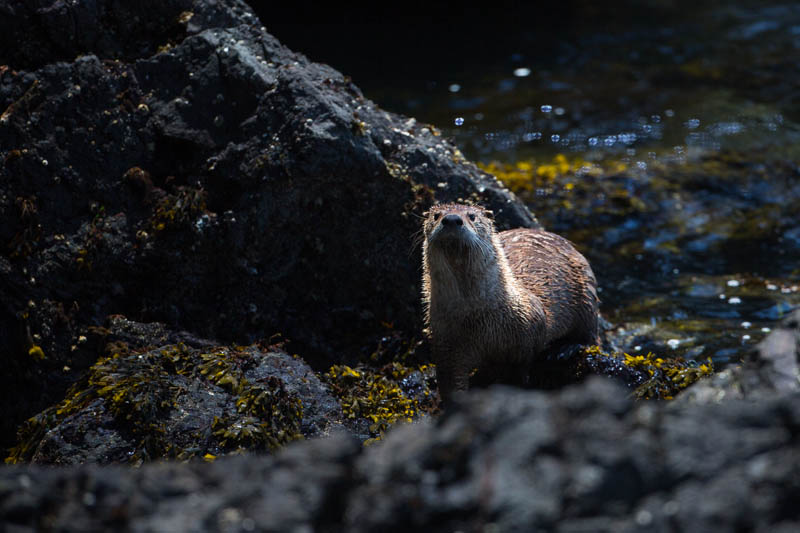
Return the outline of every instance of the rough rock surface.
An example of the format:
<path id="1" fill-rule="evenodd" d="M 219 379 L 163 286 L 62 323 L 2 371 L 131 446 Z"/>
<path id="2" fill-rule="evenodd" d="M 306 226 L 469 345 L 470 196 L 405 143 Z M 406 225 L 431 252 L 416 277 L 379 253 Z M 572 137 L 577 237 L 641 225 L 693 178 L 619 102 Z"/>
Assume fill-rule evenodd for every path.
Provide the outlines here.
<path id="1" fill-rule="evenodd" d="M 88 466 L 75 478 L 65 469 L 30 467 L 26 469 L 8 468 L 0 470 L 0 521 L 5 530 L 17 527 L 17 531 L 40 530 L 94 531 L 303 531 L 302 526 L 317 531 L 337 530 L 335 524 L 340 523 L 347 490 L 352 483 L 352 463 L 359 450 L 358 442 L 343 438 L 318 440 L 287 449 L 278 457 L 252 456 L 235 457 L 211 464 L 151 464 L 140 469 Z M 51 513 L 40 513 L 39 505 L 53 505 Z"/>
<path id="2" fill-rule="evenodd" d="M 267 530 L 367 531 L 385 530 L 468 531 L 796 531 L 800 526 L 800 513 L 795 505 L 800 495 L 800 391 L 777 385 L 796 362 L 800 325 L 792 315 L 759 346 L 759 360 L 787 363 L 784 370 L 751 360 L 742 365 L 736 375 L 755 376 L 744 398 L 731 395 L 701 396 L 707 401 L 633 402 L 615 382 L 598 378 L 558 391 L 547 392 L 498 387 L 473 391 L 457 398 L 453 409 L 436 419 L 394 428 L 383 441 L 365 448 L 345 434 L 288 445 L 275 456 L 248 455 L 222 458 L 213 463 L 147 463 L 137 469 L 89 464 L 68 467 L 10 466 L 0 469 L 0 526 L 7 530 L 153 530 L 234 531 Z M 147 341 L 201 343 L 157 325 L 141 325 L 115 317 L 109 326 L 118 341 L 143 338 Z"/>
<path id="3" fill-rule="evenodd" d="M 379 530 L 401 531 L 425 525 L 440 530 L 483 530 L 492 523 L 500 531 L 577 531 L 694 530 L 703 531 L 768 530 L 771 525 L 797 526 L 800 516 L 791 503 L 798 495 L 800 466 L 797 431 L 800 420 L 800 395 L 785 395 L 760 403 L 733 402 L 694 409 L 653 403 L 632 405 L 617 388 L 598 379 L 555 395 L 498 388 L 470 396 L 457 412 L 442 417 L 435 426 L 400 429 L 381 447 L 368 451 L 358 465 L 366 481 L 354 491 L 347 514 L 348 524 L 358 531 Z"/>
<path id="4" fill-rule="evenodd" d="M 118 315 L 110 317 L 106 328 L 95 328 L 95 336 L 102 336 L 108 354 L 93 364 L 87 375 L 71 387 L 64 399 L 24 423 L 20 432 L 20 441 L 10 454 L 14 461 L 45 464 L 114 463 L 140 464 L 144 461 L 163 458 L 186 459 L 252 451 L 272 451 L 294 439 L 325 436 L 342 429 L 343 413 L 339 403 L 308 365 L 298 358 L 286 354 L 279 345 L 219 346 L 184 333 L 172 333 L 162 324 L 138 324 Z"/>
<path id="5" fill-rule="evenodd" d="M 238 0 L 172 0 L 131 3 L 102 0 L 39 2 L 0 0 L 0 340 L 6 365 L 0 379 L 0 400 L 9 414 L 0 421 L 0 445 L 9 445 L 15 424 L 62 398 L 67 386 L 92 364 L 97 354 L 82 349 L 77 340 L 114 313 L 142 322 L 157 322 L 215 341 L 248 343 L 281 333 L 292 342 L 291 348 L 318 369 L 368 353 L 389 328 L 412 335 L 421 329 L 419 298 L 419 249 L 412 246 L 420 214 L 436 200 L 473 199 L 495 210 L 500 227 L 537 225 L 530 213 L 494 179 L 470 163 L 432 127 L 378 109 L 343 74 L 291 52 L 271 37 L 246 5 Z"/>
<path id="6" fill-rule="evenodd" d="M 148 464 L 137 470 L 91 465 L 67 469 L 8 467 L 0 470 L 0 522 L 6 526 L 88 530 L 112 527 L 119 530 L 246 530 L 387 531 L 704 531 L 792 531 L 800 527 L 800 516 L 796 504 L 800 494 L 800 393 L 781 393 L 758 402 L 739 400 L 698 406 L 628 401 L 622 389 L 598 377 L 587 383 L 552 393 L 496 387 L 471 393 L 434 423 L 419 423 L 393 429 L 382 443 L 360 449 L 350 438 L 336 437 L 290 445 L 275 457 L 229 457 L 211 464 Z"/>

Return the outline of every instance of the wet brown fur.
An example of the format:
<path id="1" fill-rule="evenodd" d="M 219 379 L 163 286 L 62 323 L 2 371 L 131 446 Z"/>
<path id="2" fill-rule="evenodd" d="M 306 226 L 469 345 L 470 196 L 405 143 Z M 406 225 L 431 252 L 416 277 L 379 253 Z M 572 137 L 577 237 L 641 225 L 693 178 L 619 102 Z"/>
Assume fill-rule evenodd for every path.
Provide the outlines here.
<path id="1" fill-rule="evenodd" d="M 448 400 L 454 391 L 467 389 L 473 368 L 507 383 L 524 384 L 543 352 L 556 345 L 571 344 L 593 344 L 598 342 L 598 302 L 595 277 L 586 259 L 564 238 L 542 230 L 522 229 L 496 232 L 490 213 L 481 207 L 456 204 L 441 204 L 430 209 L 423 224 L 423 297 L 442 399 Z"/>

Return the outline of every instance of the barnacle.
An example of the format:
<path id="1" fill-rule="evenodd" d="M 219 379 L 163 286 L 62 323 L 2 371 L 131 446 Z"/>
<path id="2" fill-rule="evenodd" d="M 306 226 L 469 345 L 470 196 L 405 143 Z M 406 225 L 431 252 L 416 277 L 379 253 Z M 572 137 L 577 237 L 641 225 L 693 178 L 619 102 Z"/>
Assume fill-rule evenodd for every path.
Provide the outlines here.
<path id="1" fill-rule="evenodd" d="M 207 209 L 206 200 L 206 193 L 203 188 L 178 187 L 177 193 L 167 195 L 160 199 L 156 206 L 153 216 L 149 220 L 150 228 L 154 231 L 159 232 L 172 228 L 176 228 L 192 222 L 201 214 L 205 213 Z"/>

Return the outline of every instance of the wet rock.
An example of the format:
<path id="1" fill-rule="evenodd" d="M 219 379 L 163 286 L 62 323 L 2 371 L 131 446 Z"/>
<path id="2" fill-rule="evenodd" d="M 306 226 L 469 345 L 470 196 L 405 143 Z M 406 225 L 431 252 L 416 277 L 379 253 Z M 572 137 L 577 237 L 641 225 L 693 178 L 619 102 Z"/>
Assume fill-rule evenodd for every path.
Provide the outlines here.
<path id="1" fill-rule="evenodd" d="M 772 332 L 757 346 L 756 351 L 752 354 L 752 358 L 762 382 L 774 391 L 789 392 L 800 390 L 800 309 L 781 321 L 779 328 Z"/>
<path id="2" fill-rule="evenodd" d="M 535 218 L 502 185 L 467 161 L 434 127 L 383 111 L 365 97 L 345 75 L 288 50 L 267 33 L 246 5 L 239 1 L 170 0 L 129 5 L 108 0 L 38 3 L 0 1 L 0 192 L 0 344 L 6 349 L 9 370 L 0 377 L 0 400 L 13 414 L 2 419 L 0 445 L 8 445 L 16 423 L 61 399 L 67 387 L 95 361 L 79 340 L 115 313 L 142 323 L 165 323 L 170 330 L 227 343 L 247 344 L 279 333 L 292 341 L 291 348 L 319 370 L 370 351 L 388 330 L 413 335 L 421 330 L 419 251 L 413 244 L 421 213 L 436 200 L 474 199 L 494 210 L 500 228 L 537 225 Z"/>
<path id="3" fill-rule="evenodd" d="M 778 393 L 788 393 L 800 391 L 800 310 L 792 313 L 781 321 L 775 329 L 749 353 L 745 361 L 741 364 L 730 367 L 697 384 L 678 397 L 679 401 L 690 403 L 702 403 L 715 402 L 733 398 L 747 398 L 753 400 L 768 398 Z"/>

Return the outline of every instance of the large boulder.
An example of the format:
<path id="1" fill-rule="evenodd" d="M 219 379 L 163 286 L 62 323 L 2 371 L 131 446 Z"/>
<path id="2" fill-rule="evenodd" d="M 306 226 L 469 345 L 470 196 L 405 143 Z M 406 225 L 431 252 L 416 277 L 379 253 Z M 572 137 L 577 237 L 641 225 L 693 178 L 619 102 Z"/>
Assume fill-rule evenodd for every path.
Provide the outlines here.
<path id="1" fill-rule="evenodd" d="M 435 128 L 382 110 L 365 98 L 346 76 L 282 47 L 242 1 L 171 0 L 131 4 L 107 0 L 41 2 L 0 1 L 0 190 L 0 341 L 7 367 L 0 380 L 0 401 L 8 408 L 0 426 L 0 445 L 9 444 L 15 424 L 63 397 L 65 389 L 97 359 L 97 351 L 85 350 L 79 340 L 113 313 L 141 322 L 159 322 L 202 338 L 244 344 L 282 334 L 291 349 L 319 369 L 369 353 L 389 330 L 417 336 L 422 327 L 419 299 L 420 251 L 414 244 L 421 214 L 436 200 L 473 200 L 494 209 L 500 228 L 537 225 L 535 219 L 505 188 L 464 158 Z"/>

